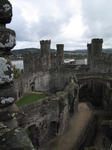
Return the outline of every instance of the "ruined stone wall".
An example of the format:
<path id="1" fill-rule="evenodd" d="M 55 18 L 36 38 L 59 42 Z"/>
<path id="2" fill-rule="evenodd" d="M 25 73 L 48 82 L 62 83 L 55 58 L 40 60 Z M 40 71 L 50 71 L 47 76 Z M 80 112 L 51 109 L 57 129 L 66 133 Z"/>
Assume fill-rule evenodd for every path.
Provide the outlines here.
<path id="1" fill-rule="evenodd" d="M 29 73 L 28 76 L 24 74 L 19 78 L 20 79 L 15 80 L 15 86 L 17 93 L 17 97 L 18 99 L 26 95 L 31 92 L 38 91 L 47 91 L 52 87 L 49 85 L 53 84 L 49 81 L 51 81 L 51 76 L 49 72 L 50 71 L 44 72 L 40 71 L 36 73 Z"/>
<path id="2" fill-rule="evenodd" d="M 28 76 L 25 74 L 23 74 L 20 78 L 15 80 L 15 86 L 17 93 L 17 97 L 18 99 L 22 97 L 31 92 L 35 91 L 39 91 L 44 92 L 49 91 L 53 92 L 53 93 L 64 89 L 64 88 L 70 81 L 70 76 L 74 74 L 74 70 L 72 71 L 70 70 L 66 71 L 66 69 L 53 69 L 51 70 L 43 72 L 45 71 L 38 71 L 35 73 L 29 73 Z"/>
<path id="3" fill-rule="evenodd" d="M 112 60 L 112 54 L 106 54 L 102 53 L 102 57 L 97 58 L 99 57 L 94 58 L 95 61 L 93 63 L 94 68 L 92 68 L 92 72 L 106 73 L 109 73 L 107 74 L 112 73 L 112 62 L 111 64 Z"/>
<path id="4" fill-rule="evenodd" d="M 37 144 L 34 142 L 35 147 L 39 149 L 43 149 L 52 139 L 63 132 L 71 117 L 76 113 L 78 105 L 78 87 L 72 83 L 71 82 L 64 90 L 64 91 L 56 93 L 56 95 L 47 98 L 43 100 L 41 100 L 35 103 L 25 106 L 24 106 L 20 109 L 21 113 L 19 117 L 18 118 L 20 126 L 21 126 L 24 128 L 29 130 L 29 135 L 32 141 L 34 141 L 37 139 L 38 143 Z M 38 130 L 38 134 L 36 134 L 37 128 Z"/>
<path id="5" fill-rule="evenodd" d="M 25 59 L 23 59 L 24 69 L 24 73 L 28 75 L 28 74 L 32 72 L 32 73 L 35 72 L 42 70 L 42 65 L 40 57 L 40 55 L 38 54 L 33 55 L 35 54 L 26 54 L 26 56 L 25 54 L 23 58 Z"/>

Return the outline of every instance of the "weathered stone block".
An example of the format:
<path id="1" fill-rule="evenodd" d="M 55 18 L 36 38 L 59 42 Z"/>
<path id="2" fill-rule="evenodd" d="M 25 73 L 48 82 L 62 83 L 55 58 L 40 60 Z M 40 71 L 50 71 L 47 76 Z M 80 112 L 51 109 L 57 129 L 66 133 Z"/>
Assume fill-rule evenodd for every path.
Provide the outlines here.
<path id="1" fill-rule="evenodd" d="M 13 82 L 9 82 L 9 83 L 0 84 L 0 108 L 3 107 L 5 107 L 13 104 L 16 99 L 16 94 Z"/>
<path id="2" fill-rule="evenodd" d="M 0 121 L 6 121 L 15 117 L 16 115 L 17 113 L 18 115 L 19 110 L 17 106 L 15 104 L 8 107 L 4 108 L 2 108 L 0 110 Z"/>
<path id="3" fill-rule="evenodd" d="M 4 127 L 3 129 L 3 123 L 2 125 L 2 132 L 0 134 L 0 149 L 3 150 L 17 150 L 15 149 L 20 150 L 35 150 L 33 147 L 33 146 L 26 134 L 24 130 L 20 128 L 14 129 L 15 130 L 11 130 L 5 126 Z"/>
<path id="4" fill-rule="evenodd" d="M 0 23 L 3 24 L 10 23 L 11 22 L 12 14 L 12 6 L 8 0 L 0 0 Z"/>
<path id="5" fill-rule="evenodd" d="M 16 45 L 15 37 L 16 37 L 15 31 L 12 30 L 4 27 L 5 28 L 0 28 L 0 36 L 1 34 L 0 39 L 0 56 L 4 56 L 2 55 L 5 54 L 9 55 L 10 54 L 10 50 Z"/>

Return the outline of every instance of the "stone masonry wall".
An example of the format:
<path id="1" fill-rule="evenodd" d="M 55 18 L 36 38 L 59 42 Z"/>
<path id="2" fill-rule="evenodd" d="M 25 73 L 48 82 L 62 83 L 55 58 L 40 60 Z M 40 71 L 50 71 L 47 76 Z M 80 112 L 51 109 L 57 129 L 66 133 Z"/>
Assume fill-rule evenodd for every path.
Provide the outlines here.
<path id="1" fill-rule="evenodd" d="M 55 70 L 45 71 L 47 72 L 41 71 L 31 74 L 29 73 L 28 77 L 27 75 L 22 75 L 19 79 L 15 80 L 15 86 L 17 93 L 17 97 L 18 99 L 26 95 L 30 92 L 36 91 L 40 91 L 44 92 L 49 91 L 54 92 L 58 91 L 63 90 L 66 85 L 70 82 L 70 76 L 74 73 L 68 70 L 68 73 L 66 70 L 62 70 L 56 69 L 58 70 L 53 69 Z"/>
<path id="2" fill-rule="evenodd" d="M 21 113 L 19 117 L 18 118 L 20 126 L 24 128 L 29 130 L 29 134 L 30 138 L 36 149 L 44 149 L 50 141 L 50 140 L 63 132 L 71 117 L 76 113 L 78 105 L 78 87 L 72 83 L 67 86 L 66 87 L 64 91 L 56 93 L 54 96 L 46 98 L 46 99 L 38 101 L 38 102 L 25 106 L 24 106 L 20 109 Z M 38 143 L 36 143 L 33 141 L 38 141 Z M 38 128 L 38 132 L 37 134 L 37 130 Z"/>

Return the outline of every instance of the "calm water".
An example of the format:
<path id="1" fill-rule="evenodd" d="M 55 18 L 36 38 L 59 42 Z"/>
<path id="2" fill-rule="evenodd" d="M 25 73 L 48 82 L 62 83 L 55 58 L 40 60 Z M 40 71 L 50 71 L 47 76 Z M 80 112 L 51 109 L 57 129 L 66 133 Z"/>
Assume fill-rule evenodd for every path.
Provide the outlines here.
<path id="1" fill-rule="evenodd" d="M 77 59 L 75 63 L 76 63 L 76 65 L 84 64 L 87 65 L 87 59 L 78 59 L 80 60 Z M 75 60 L 73 59 L 65 59 L 64 62 L 66 63 L 68 63 Z"/>
<path id="2" fill-rule="evenodd" d="M 17 61 L 12 61 L 13 66 L 15 63 L 16 67 L 16 68 L 23 69 L 24 69 L 23 60 L 15 60 Z M 66 58 L 65 63 L 67 63 L 74 60 L 75 59 L 67 59 Z M 87 64 L 87 59 L 85 59 L 83 60 L 85 65 Z M 80 64 L 81 63 L 81 59 L 79 63 L 78 61 L 77 64 Z"/>
<path id="3" fill-rule="evenodd" d="M 23 60 L 16 60 L 11 62 L 13 63 L 11 64 L 16 65 L 16 68 L 23 69 L 24 68 L 23 65 Z"/>

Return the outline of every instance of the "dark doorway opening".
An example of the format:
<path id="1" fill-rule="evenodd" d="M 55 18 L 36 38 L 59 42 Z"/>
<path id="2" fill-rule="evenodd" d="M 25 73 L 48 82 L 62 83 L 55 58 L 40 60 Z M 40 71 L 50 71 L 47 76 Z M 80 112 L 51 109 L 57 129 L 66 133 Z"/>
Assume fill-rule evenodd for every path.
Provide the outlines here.
<path id="1" fill-rule="evenodd" d="M 58 123 L 54 121 L 53 120 L 50 124 L 49 129 L 49 140 L 56 137 L 58 133 L 59 129 L 59 123 Z"/>
<path id="2" fill-rule="evenodd" d="M 89 102 L 94 106 L 102 106 L 102 102 L 103 88 L 103 83 L 102 83 L 95 81 L 90 81 L 88 82 L 82 86 L 80 90 L 79 91 L 79 101 L 82 102 Z"/>
<path id="3" fill-rule="evenodd" d="M 32 126 L 28 127 L 26 131 L 32 143 L 36 149 L 38 149 L 40 144 L 39 145 L 39 141 L 40 133 L 38 127 L 35 126 L 37 125 L 30 125 Z"/>
<path id="4" fill-rule="evenodd" d="M 31 86 L 31 91 L 34 92 L 34 86 Z"/>

